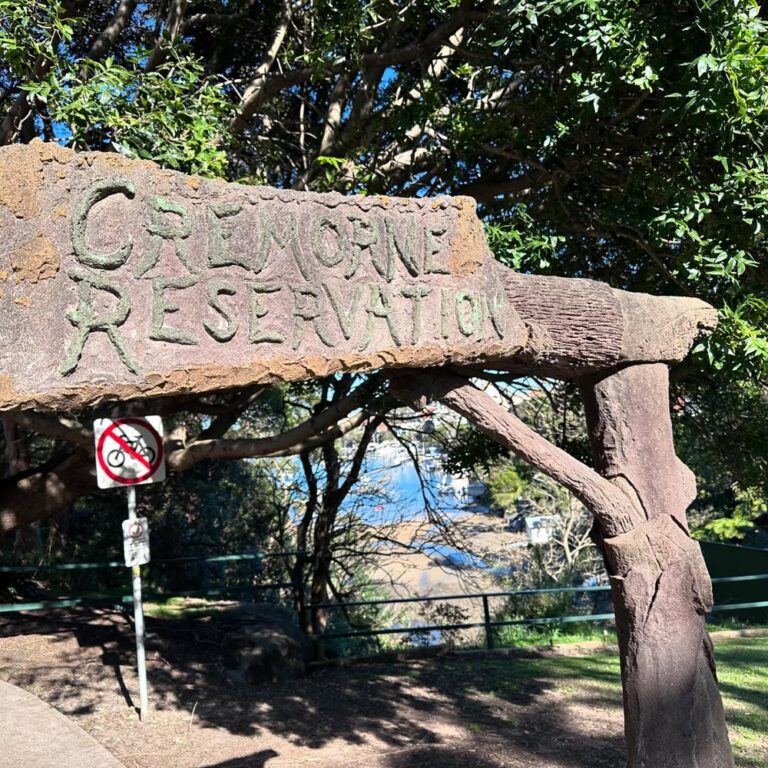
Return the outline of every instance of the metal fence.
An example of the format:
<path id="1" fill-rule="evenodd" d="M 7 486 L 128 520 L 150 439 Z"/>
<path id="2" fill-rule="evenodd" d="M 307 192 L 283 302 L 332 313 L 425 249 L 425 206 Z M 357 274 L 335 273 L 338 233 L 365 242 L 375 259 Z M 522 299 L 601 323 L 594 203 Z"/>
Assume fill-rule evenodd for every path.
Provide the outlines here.
<path id="1" fill-rule="evenodd" d="M 109 594 L 93 594 L 29 602 L 0 603 L 0 613 L 46 610 L 60 608 L 129 604 L 133 602 L 132 594 Z M 235 586 L 218 586 L 189 590 L 154 591 L 150 588 L 145 594 L 145 600 L 166 600 L 174 597 L 229 598 L 253 599 L 258 592 L 271 589 L 287 588 L 292 585 L 286 583 L 260 584 L 248 583 Z M 188 565 L 207 565 L 234 563 L 249 563 L 251 576 L 261 571 L 264 554 L 260 552 L 206 556 L 193 556 L 159 559 L 144 567 L 145 571 L 149 568 L 155 570 Z M 33 575 L 63 572 L 119 569 L 126 573 L 126 583 L 130 578 L 130 571 L 122 560 L 101 562 L 49 564 L 18 566 L 0 566 L 0 575 Z M 292 553 L 273 553 L 272 557 L 287 556 Z"/>
<path id="2" fill-rule="evenodd" d="M 323 640 L 367 638 L 397 634 L 414 635 L 455 630 L 483 629 L 486 648 L 494 649 L 496 630 L 511 626 L 548 626 L 581 622 L 605 622 L 614 619 L 614 613 L 593 613 L 552 616 L 535 616 L 511 619 L 496 619 L 492 617 L 491 600 L 509 600 L 529 596 L 575 593 L 582 594 L 610 592 L 610 586 L 579 586 L 475 593 L 348 601 L 343 603 L 333 602 L 313 605 L 312 609 L 333 611 L 372 607 L 384 607 L 412 604 L 448 603 L 460 601 L 481 601 L 482 621 L 465 621 L 401 626 L 353 628 L 348 630 L 325 632 Z M 147 592 L 146 600 L 165 600 L 182 597 L 222 598 L 254 600 L 263 592 L 291 588 L 291 583 L 257 583 L 251 578 L 248 584 L 169 592 Z M 131 604 L 133 599 L 130 594 L 107 595 L 98 594 L 25 602 L 0 603 L 0 613 L 38 611 L 62 608 Z M 153 567 L 176 567 L 193 564 L 249 563 L 252 576 L 261 572 L 262 564 L 266 557 L 287 557 L 296 553 L 263 553 L 257 552 L 200 557 L 182 557 L 153 561 Z M 0 566 L 0 574 L 17 575 L 104 569 L 122 569 L 129 573 L 122 561 L 18 566 Z M 768 600 L 759 601 L 715 604 L 712 613 L 754 611 L 758 609 L 768 609 Z M 768 573 L 712 578 L 713 585 L 768 581 Z"/>
<path id="3" fill-rule="evenodd" d="M 324 633 L 323 639 L 366 637 L 398 633 L 409 634 L 448 630 L 483 629 L 487 649 L 494 649 L 494 629 L 510 626 L 542 626 L 582 622 L 610 621 L 614 619 L 614 613 L 582 614 L 548 617 L 535 617 L 499 620 L 491 618 L 489 599 L 495 598 L 516 598 L 529 595 L 572 593 L 610 592 L 610 586 L 593 586 L 589 587 L 570 587 L 521 590 L 405 598 L 393 598 L 365 601 L 353 601 L 342 604 L 328 603 L 315 606 L 332 610 L 360 606 L 389 605 L 467 600 L 482 600 L 483 622 L 467 622 L 358 630 Z M 768 601 L 756 601 L 747 603 L 731 603 L 715 605 L 712 609 L 712 613 L 768 608 Z M 768 573 L 714 578 L 713 584 L 768 580 Z"/>

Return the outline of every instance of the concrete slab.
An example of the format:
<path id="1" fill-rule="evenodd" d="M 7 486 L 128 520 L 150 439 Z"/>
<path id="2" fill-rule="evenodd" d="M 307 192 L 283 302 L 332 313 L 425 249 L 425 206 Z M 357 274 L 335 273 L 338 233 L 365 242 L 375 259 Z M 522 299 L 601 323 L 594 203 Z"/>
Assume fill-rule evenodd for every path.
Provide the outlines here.
<path id="1" fill-rule="evenodd" d="M 3 725 L 0 741 L 0 768 L 123 768 L 122 764 L 74 722 L 35 696 L 13 685 L 0 681 L 0 721 Z"/>

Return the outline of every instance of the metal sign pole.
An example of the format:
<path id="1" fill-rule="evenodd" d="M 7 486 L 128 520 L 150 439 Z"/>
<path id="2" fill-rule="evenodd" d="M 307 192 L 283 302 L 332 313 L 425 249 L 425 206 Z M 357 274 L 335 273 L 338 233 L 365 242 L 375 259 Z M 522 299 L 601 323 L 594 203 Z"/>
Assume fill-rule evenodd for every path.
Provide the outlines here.
<path id="1" fill-rule="evenodd" d="M 136 485 L 164 481 L 166 474 L 162 419 L 158 416 L 102 418 L 94 420 L 95 459 L 97 484 L 99 488 L 127 488 L 128 519 L 122 522 L 125 565 L 131 568 L 134 609 L 140 703 L 139 710 L 140 719 L 144 721 L 149 713 L 145 649 L 145 632 L 142 600 L 141 565 L 150 563 L 149 521 L 145 518 L 138 518 L 136 512 Z"/>
<path id="2" fill-rule="evenodd" d="M 133 565 L 132 570 L 132 579 L 137 659 L 137 665 L 139 684 L 140 708 L 140 721 L 145 721 L 148 714 L 148 701 L 145 646 L 145 635 L 142 596 L 141 573 L 141 565 Z M 127 490 L 128 512 L 129 520 L 136 520 L 136 490 L 135 486 L 129 486 Z"/>

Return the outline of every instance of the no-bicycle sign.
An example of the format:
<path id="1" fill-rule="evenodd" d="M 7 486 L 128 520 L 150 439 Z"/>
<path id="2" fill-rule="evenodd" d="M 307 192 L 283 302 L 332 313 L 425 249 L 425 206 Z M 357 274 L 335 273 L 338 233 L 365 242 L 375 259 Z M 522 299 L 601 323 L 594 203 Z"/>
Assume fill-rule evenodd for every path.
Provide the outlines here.
<path id="1" fill-rule="evenodd" d="M 161 417 L 156 416 L 146 417 L 127 417 L 115 419 L 99 419 L 94 422 L 94 431 L 96 447 L 96 459 L 97 483 L 99 488 L 111 488 L 132 486 L 163 481 L 166 477 L 163 444 L 163 429 Z"/>

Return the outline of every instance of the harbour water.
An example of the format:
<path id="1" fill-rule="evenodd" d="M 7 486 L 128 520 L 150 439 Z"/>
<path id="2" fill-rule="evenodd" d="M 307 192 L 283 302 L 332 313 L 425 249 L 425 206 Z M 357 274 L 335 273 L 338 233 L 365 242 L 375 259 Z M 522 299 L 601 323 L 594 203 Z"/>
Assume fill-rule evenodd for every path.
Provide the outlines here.
<path id="1" fill-rule="evenodd" d="M 488 514 L 489 509 L 480 502 L 486 489 L 482 483 L 446 473 L 442 466 L 442 457 L 436 449 L 411 454 L 395 440 L 375 445 L 368 453 L 355 493 L 345 502 L 344 511 L 352 512 L 368 525 L 383 526 L 401 523 L 416 523 L 429 519 L 438 519 L 446 523 L 466 514 Z M 484 562 L 464 549 L 459 549 L 441 541 L 434 528 L 428 528 L 421 550 L 437 563 L 454 569 L 483 568 Z"/>
<path id="2" fill-rule="evenodd" d="M 402 520 L 420 519 L 425 515 L 425 506 L 430 506 L 449 518 L 466 511 L 470 507 L 481 510 L 480 500 L 485 490 L 482 483 L 446 473 L 442 467 L 442 457 L 436 449 L 411 454 L 397 442 L 391 441 L 374 446 L 367 454 L 352 503 L 359 504 L 359 513 L 365 522 L 376 524 Z"/>

